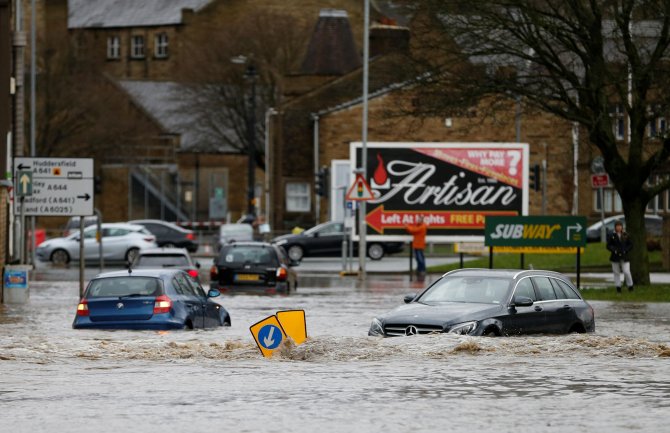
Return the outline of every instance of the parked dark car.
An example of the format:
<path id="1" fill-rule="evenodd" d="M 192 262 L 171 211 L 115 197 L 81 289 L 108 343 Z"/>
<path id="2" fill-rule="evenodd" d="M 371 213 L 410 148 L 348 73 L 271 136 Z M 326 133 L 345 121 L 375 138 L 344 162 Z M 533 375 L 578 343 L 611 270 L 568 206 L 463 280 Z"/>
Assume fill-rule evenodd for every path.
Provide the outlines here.
<path id="1" fill-rule="evenodd" d="M 184 248 L 192 253 L 198 251 L 198 245 L 195 233 L 191 230 L 186 229 L 171 223 L 160 220 L 144 219 L 146 220 L 137 220 L 129 221 L 129 223 L 141 225 L 148 229 L 156 238 L 156 242 L 159 247 L 171 247 Z"/>
<path id="2" fill-rule="evenodd" d="M 272 244 L 261 242 L 238 242 L 222 246 L 210 270 L 210 289 L 217 289 L 222 292 L 249 291 L 271 294 L 278 293 L 288 294 L 297 290 L 298 284 L 297 273 L 291 268 L 298 263 L 290 260 L 282 249 Z"/>
<path id="3" fill-rule="evenodd" d="M 622 214 L 605 218 L 603 221 L 598 221 L 587 228 L 587 242 L 601 242 L 601 228 L 604 222 L 606 230 L 606 237 L 614 231 L 614 225 L 617 220 L 621 221 L 625 225 L 625 216 Z M 659 238 L 662 236 L 662 229 L 663 219 L 660 215 L 649 214 L 645 216 L 645 226 L 648 237 Z"/>
<path id="4" fill-rule="evenodd" d="M 409 295 L 405 297 L 406 304 L 374 319 L 371 324 L 368 334 L 372 336 L 407 336 L 432 333 L 447 333 L 478 336 L 491 336 L 542 333 L 595 332 L 595 322 L 593 309 L 582 297 L 566 276 L 556 272 L 535 270 L 531 271 L 476 269 L 461 269 L 446 274 L 418 295 Z"/>
<path id="5" fill-rule="evenodd" d="M 180 269 L 188 273 L 194 279 L 199 280 L 199 271 L 200 265 L 198 262 L 194 262 L 187 250 L 183 248 L 153 248 L 140 251 L 131 265 L 131 269 L 166 268 Z"/>
<path id="6" fill-rule="evenodd" d="M 147 329 L 156 330 L 205 328 L 219 326 L 230 326 L 231 318 L 225 308 L 211 299 L 220 295 L 219 291 L 211 290 L 206 294 L 202 286 L 183 271 L 172 269 L 118 271 L 100 274 L 90 281 L 84 294 L 78 305 L 73 325 L 75 329 L 91 328 L 104 329 Z"/>
<path id="7" fill-rule="evenodd" d="M 328 222 L 316 226 L 305 231 L 299 234 L 291 234 L 280 236 L 271 241 L 284 249 L 292 260 L 299 261 L 304 257 L 333 256 L 341 256 L 342 252 L 342 243 L 344 236 L 344 224 L 341 222 Z M 404 247 L 404 242 L 386 242 L 372 241 L 367 243 L 367 256 L 374 260 L 379 260 L 387 254 L 391 254 L 401 252 Z M 357 242 L 354 242 L 354 254 L 357 254 L 358 246 Z"/>

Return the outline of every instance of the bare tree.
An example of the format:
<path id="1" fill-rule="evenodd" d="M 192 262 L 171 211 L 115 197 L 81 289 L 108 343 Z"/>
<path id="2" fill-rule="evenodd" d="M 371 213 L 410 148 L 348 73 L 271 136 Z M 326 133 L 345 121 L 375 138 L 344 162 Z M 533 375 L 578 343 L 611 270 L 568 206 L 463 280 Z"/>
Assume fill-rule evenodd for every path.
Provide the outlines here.
<path id="1" fill-rule="evenodd" d="M 586 130 L 590 141 L 603 155 L 606 170 L 622 200 L 628 230 L 636 246 L 631 257 L 634 279 L 637 284 L 649 284 L 649 272 L 644 215 L 648 202 L 670 186 L 670 179 L 649 184 L 652 175 L 666 168 L 670 154 L 670 136 L 666 134 L 651 140 L 644 134 L 648 125 L 667 113 L 670 97 L 666 90 L 668 82 L 668 47 L 670 43 L 670 0 L 479 0 L 475 2 L 419 0 L 416 18 L 416 31 L 423 44 L 416 52 L 417 64 L 430 72 L 430 77 L 420 89 L 422 96 L 416 112 L 430 113 L 461 110 L 482 100 L 506 103 L 520 98 L 531 108 L 538 109 L 579 125 Z M 628 128 L 623 137 L 617 135 L 618 119 L 627 119 Z"/>
<path id="2" fill-rule="evenodd" d="M 296 71 L 303 56 L 309 30 L 305 23 L 293 16 L 261 10 L 257 10 L 246 14 L 232 26 L 223 28 L 217 22 L 202 25 L 185 36 L 185 45 L 191 60 L 180 69 L 179 80 L 187 84 L 186 106 L 198 119 L 195 126 L 204 140 L 206 150 L 215 151 L 230 149 L 243 153 L 247 152 L 249 139 L 248 122 L 251 105 L 255 108 L 255 124 L 256 162 L 259 167 L 264 167 L 262 140 L 265 126 L 263 121 L 265 111 L 270 107 L 279 107 L 283 93 L 284 77 Z M 251 103 L 251 85 L 255 88 L 256 99 Z M 242 64 L 233 62 L 234 59 L 242 59 Z M 249 71 L 255 71 L 256 75 L 250 76 Z"/>

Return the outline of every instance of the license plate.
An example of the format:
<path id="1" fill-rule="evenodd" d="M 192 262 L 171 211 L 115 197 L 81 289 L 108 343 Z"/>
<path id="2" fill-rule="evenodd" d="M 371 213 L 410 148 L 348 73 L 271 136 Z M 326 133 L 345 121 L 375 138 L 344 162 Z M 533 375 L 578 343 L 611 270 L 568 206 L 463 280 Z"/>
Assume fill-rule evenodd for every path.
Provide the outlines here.
<path id="1" fill-rule="evenodd" d="M 235 277 L 235 281 L 258 281 L 259 279 L 259 275 L 255 274 L 236 274 Z"/>

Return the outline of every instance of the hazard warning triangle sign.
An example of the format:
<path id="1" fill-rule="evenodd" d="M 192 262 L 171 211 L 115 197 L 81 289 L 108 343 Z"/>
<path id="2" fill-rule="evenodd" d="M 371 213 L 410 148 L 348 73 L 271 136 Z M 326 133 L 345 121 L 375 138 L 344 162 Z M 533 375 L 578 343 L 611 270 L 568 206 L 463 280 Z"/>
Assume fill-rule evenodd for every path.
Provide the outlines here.
<path id="1" fill-rule="evenodd" d="M 356 174 L 356 179 L 349 189 L 346 195 L 346 200 L 351 201 L 365 201 L 374 199 L 371 189 L 368 183 L 364 178 L 362 174 Z"/>

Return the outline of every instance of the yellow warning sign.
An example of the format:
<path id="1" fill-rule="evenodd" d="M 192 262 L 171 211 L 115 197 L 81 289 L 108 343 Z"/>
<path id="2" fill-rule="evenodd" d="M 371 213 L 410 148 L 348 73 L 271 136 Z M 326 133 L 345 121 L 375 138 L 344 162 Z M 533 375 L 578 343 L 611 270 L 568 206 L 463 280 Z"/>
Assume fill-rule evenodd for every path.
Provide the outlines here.
<path id="1" fill-rule="evenodd" d="M 273 353 L 279 346 L 286 336 L 276 316 L 272 315 L 251 326 L 250 329 L 251 333 L 264 357 L 271 357 Z"/>
<path id="2" fill-rule="evenodd" d="M 368 183 L 364 178 L 362 174 L 358 173 L 356 177 L 355 181 L 349 189 L 346 195 L 346 200 L 351 201 L 365 201 L 374 199 L 374 196 Z"/>
<path id="3" fill-rule="evenodd" d="M 301 344 L 307 339 L 307 330 L 304 310 L 290 310 L 288 311 L 277 311 L 276 316 L 280 324 L 286 335 L 294 341 L 297 346 Z"/>

